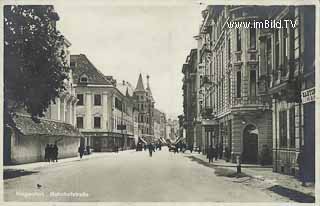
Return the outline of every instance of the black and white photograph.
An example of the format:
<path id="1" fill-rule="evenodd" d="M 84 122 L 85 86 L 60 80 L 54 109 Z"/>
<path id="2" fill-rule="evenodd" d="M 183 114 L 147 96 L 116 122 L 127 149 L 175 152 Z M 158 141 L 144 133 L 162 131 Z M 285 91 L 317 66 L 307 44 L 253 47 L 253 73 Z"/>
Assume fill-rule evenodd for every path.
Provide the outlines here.
<path id="1" fill-rule="evenodd" d="M 316 198 L 319 189 L 316 180 L 319 175 L 319 159 L 316 154 L 320 143 L 316 138 L 319 115 L 315 110 L 319 100 L 316 96 L 319 71 L 319 1 L 307 1 L 259 2 L 253 1 L 157 0 L 153 1 L 137 0 L 19 1 L 5 0 L 2 5 L 3 51 L 2 96 L 3 166 L 3 204 L 44 203 L 55 205 L 62 203 L 85 203 L 89 205 L 96 203 L 136 204 L 141 203 L 171 203 L 181 205 L 211 203 L 239 203 L 274 204 L 317 203 Z"/>

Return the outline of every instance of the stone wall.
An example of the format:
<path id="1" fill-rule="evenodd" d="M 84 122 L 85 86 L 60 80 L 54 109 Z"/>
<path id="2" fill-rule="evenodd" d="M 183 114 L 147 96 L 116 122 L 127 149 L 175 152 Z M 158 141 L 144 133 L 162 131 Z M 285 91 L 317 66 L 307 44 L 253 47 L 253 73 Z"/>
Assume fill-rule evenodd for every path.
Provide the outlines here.
<path id="1" fill-rule="evenodd" d="M 61 158 L 76 157 L 78 154 L 78 148 L 80 144 L 80 137 L 58 137 L 50 136 L 46 137 L 42 136 L 26 136 L 22 135 L 15 131 L 11 136 L 11 164 L 17 164 L 30 163 L 35 162 L 44 161 L 44 157 L 46 144 L 54 144 L 55 140 L 63 139 L 57 143 L 58 149 L 58 158 L 61 159 Z"/>

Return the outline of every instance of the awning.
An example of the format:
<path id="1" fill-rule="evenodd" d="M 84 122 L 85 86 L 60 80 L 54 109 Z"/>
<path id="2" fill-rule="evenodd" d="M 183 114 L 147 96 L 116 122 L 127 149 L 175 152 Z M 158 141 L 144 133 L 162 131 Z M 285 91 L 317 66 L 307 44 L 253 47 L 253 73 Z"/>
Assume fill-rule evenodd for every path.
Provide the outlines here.
<path id="1" fill-rule="evenodd" d="M 146 144 L 148 143 L 141 137 L 139 137 L 140 140 Z"/>
<path id="2" fill-rule="evenodd" d="M 176 144 L 185 139 L 187 138 L 183 138 L 181 137 L 177 139 L 174 144 Z"/>

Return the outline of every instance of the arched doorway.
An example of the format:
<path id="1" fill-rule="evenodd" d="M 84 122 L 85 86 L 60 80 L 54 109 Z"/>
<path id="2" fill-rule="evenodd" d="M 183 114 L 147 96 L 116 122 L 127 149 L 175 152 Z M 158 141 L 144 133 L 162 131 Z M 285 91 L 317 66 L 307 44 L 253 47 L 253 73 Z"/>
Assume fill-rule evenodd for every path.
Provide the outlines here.
<path id="1" fill-rule="evenodd" d="M 245 163 L 257 163 L 258 159 L 258 132 L 257 128 L 253 125 L 252 126 L 251 124 L 246 126 L 243 132 L 243 145 L 242 162 Z"/>

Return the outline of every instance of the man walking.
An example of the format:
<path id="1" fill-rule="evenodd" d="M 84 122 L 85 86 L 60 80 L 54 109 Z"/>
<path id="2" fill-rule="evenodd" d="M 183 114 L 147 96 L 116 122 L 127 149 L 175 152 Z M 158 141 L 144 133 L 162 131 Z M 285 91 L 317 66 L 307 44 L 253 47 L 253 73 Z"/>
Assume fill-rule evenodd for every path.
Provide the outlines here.
<path id="1" fill-rule="evenodd" d="M 53 158 L 54 156 L 53 161 L 59 162 L 58 161 L 58 148 L 56 144 L 56 142 L 53 147 Z"/>
<path id="2" fill-rule="evenodd" d="M 78 149 L 78 151 L 80 155 L 80 159 L 82 159 L 84 152 L 84 147 L 85 146 L 81 145 L 80 146 Z"/>
<path id="3" fill-rule="evenodd" d="M 154 152 L 154 146 L 150 143 L 148 148 L 149 150 L 149 156 L 152 157 L 152 152 Z"/>

